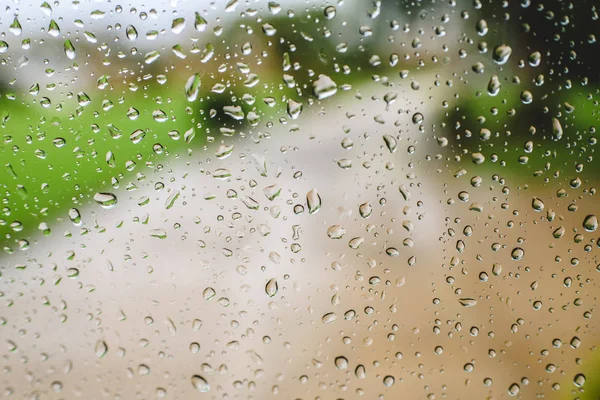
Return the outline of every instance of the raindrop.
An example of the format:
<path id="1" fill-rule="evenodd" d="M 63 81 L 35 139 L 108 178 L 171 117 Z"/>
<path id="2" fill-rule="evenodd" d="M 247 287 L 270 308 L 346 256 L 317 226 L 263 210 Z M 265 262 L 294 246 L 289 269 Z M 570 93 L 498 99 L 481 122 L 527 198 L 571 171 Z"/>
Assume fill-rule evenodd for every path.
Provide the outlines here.
<path id="1" fill-rule="evenodd" d="M 393 376 L 389 375 L 388 375 L 383 378 L 383 382 L 384 386 L 389 387 L 393 386 L 395 382 L 395 378 Z"/>
<path id="2" fill-rule="evenodd" d="M 461 298 L 458 300 L 461 305 L 465 307 L 473 307 L 477 305 L 477 300 L 476 300 L 472 298 Z"/>
<path id="3" fill-rule="evenodd" d="M 336 14 L 336 7 L 332 6 L 329 6 L 324 9 L 324 15 L 326 18 L 331 20 L 331 19 L 335 18 Z"/>
<path id="4" fill-rule="evenodd" d="M 328 237 L 332 239 L 341 239 L 346 233 L 346 231 L 342 226 L 338 225 L 332 225 L 332 226 L 328 228 L 327 233 Z"/>
<path id="5" fill-rule="evenodd" d="M 108 351 L 108 347 L 106 343 L 102 340 L 98 340 L 95 345 L 95 354 L 97 358 L 101 358 L 105 356 L 106 355 Z"/>
<path id="6" fill-rule="evenodd" d="M 559 140 L 562 138 L 563 134 L 563 130 L 562 126 L 560 122 L 557 118 L 552 118 L 552 131 L 553 139 L 555 140 Z"/>
<path id="7" fill-rule="evenodd" d="M 489 83 L 488 84 L 487 91 L 490 96 L 495 96 L 499 93 L 501 86 L 499 79 L 497 75 L 493 75 L 490 79 Z"/>
<path id="8" fill-rule="evenodd" d="M 202 32 L 206 30 L 207 25 L 207 21 L 197 12 L 195 14 L 194 28 L 199 32 Z"/>
<path id="9" fill-rule="evenodd" d="M 303 108 L 303 104 L 292 99 L 289 99 L 287 103 L 287 112 L 289 116 L 293 119 L 297 119 L 301 113 Z"/>
<path id="10" fill-rule="evenodd" d="M 580 388 L 584 386 L 586 379 L 585 375 L 581 373 L 580 373 L 576 375 L 575 376 L 573 381 L 575 385 L 575 386 L 580 387 Z"/>
<path id="11" fill-rule="evenodd" d="M 333 322 L 337 319 L 337 315 L 335 313 L 331 312 L 329 313 L 327 313 L 322 316 L 322 322 L 325 324 L 329 324 Z"/>
<path id="12" fill-rule="evenodd" d="M 133 25 L 128 25 L 126 29 L 126 36 L 128 39 L 133 41 L 137 39 L 138 35 L 138 33 L 136 29 Z"/>
<path id="13" fill-rule="evenodd" d="M 542 200 L 536 197 L 534 197 L 532 201 L 532 207 L 535 211 L 540 212 L 541 212 L 544 210 L 544 206 L 545 206 Z"/>
<path id="14" fill-rule="evenodd" d="M 265 287 L 265 291 L 269 297 L 273 297 L 277 294 L 278 288 L 278 284 L 276 279 L 272 277 L 267 283 Z"/>
<path id="15" fill-rule="evenodd" d="M 524 256 L 525 253 L 523 249 L 519 247 L 515 247 L 512 251 L 511 254 L 511 258 L 516 261 L 517 261 L 521 260 Z"/>
<path id="16" fill-rule="evenodd" d="M 147 53 L 144 58 L 144 62 L 147 64 L 151 64 L 157 60 L 160 56 L 160 54 L 158 51 L 154 50 Z"/>
<path id="17" fill-rule="evenodd" d="M 73 59 L 76 57 L 76 52 L 72 42 L 68 39 L 64 41 L 64 51 L 67 57 L 72 60 Z"/>
<path id="18" fill-rule="evenodd" d="M 191 102 L 195 101 L 198 97 L 200 87 L 201 83 L 199 74 L 197 73 L 189 77 L 185 85 L 185 94 L 188 101 Z"/>
<path id="19" fill-rule="evenodd" d="M 321 198 L 316 189 L 313 189 L 308 192 L 307 191 L 306 199 L 309 213 L 311 214 L 315 214 L 316 213 L 320 210 L 321 206 Z"/>
<path id="20" fill-rule="evenodd" d="M 333 95 L 337 92 L 337 84 L 329 77 L 325 75 L 321 74 L 318 79 L 313 82 L 313 92 L 318 99 L 321 100 L 325 98 L 329 97 Z"/>
<path id="21" fill-rule="evenodd" d="M 117 199 L 116 195 L 112 193 L 103 192 L 99 192 L 94 195 L 94 199 L 96 203 L 107 209 L 113 208 L 117 203 Z"/>
<path id="22" fill-rule="evenodd" d="M 178 17 L 180 18 L 176 18 L 172 21 L 171 30 L 174 34 L 180 34 L 185 28 L 186 24 L 185 23 L 185 19 L 182 17 Z"/>
<path id="23" fill-rule="evenodd" d="M 590 214 L 585 217 L 583 222 L 583 226 L 585 230 L 589 232 L 593 232 L 597 230 L 599 224 L 597 216 L 593 214 Z"/>
<path id="24" fill-rule="evenodd" d="M 510 57 L 512 53 L 512 51 L 511 47 L 505 44 L 503 44 L 495 47 L 492 54 L 492 57 L 495 63 L 502 65 L 506 63 Z"/>
<path id="25" fill-rule="evenodd" d="M 202 376 L 198 375 L 193 375 L 191 378 L 191 382 L 194 388 L 198 391 L 204 393 L 209 391 L 210 390 L 210 386 L 208 382 Z"/>
<path id="26" fill-rule="evenodd" d="M 387 135 L 383 135 L 383 139 L 386 146 L 390 153 L 394 153 L 396 151 L 397 147 L 397 142 L 395 138 L 393 136 L 389 135 L 385 134 Z"/>

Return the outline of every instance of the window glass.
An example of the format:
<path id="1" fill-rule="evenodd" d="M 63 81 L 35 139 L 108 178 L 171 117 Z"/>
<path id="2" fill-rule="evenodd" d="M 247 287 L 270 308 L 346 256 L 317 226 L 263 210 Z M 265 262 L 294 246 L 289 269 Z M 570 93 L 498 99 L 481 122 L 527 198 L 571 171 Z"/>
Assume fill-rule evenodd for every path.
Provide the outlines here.
<path id="1" fill-rule="evenodd" d="M 13 399 L 459 399 L 598 399 L 600 394 L 597 308 L 600 240 L 598 186 L 598 138 L 600 79 L 598 64 L 599 4 L 591 0 L 384 0 L 134 0 L 124 1 L 60 0 L 5 0 L 0 11 L 0 346 L 0 398 Z"/>

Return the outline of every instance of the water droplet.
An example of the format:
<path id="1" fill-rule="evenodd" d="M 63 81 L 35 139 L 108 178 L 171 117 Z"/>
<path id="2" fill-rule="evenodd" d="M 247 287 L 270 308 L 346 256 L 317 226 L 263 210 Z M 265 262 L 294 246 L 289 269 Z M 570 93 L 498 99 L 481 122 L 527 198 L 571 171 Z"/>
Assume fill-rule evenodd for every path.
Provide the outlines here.
<path id="1" fill-rule="evenodd" d="M 418 112 L 414 114 L 413 114 L 412 118 L 412 122 L 415 124 L 419 124 L 423 123 L 424 119 L 424 117 L 422 113 Z"/>
<path id="2" fill-rule="evenodd" d="M 171 31 L 175 34 L 179 34 L 184 30 L 186 25 L 185 20 L 183 17 L 179 17 L 172 20 Z"/>
<path id="3" fill-rule="evenodd" d="M 533 101 L 533 96 L 531 92 L 527 90 L 523 90 L 525 91 L 522 91 L 520 97 L 523 104 L 531 104 Z"/>
<path id="4" fill-rule="evenodd" d="M 329 324 L 333 322 L 337 319 L 337 315 L 335 313 L 331 312 L 329 313 L 327 313 L 322 316 L 322 322 L 325 324 Z"/>
<path id="5" fill-rule="evenodd" d="M 312 189 L 307 193 L 306 197 L 308 208 L 310 214 L 314 214 L 318 212 L 320 210 L 321 206 L 321 198 L 316 189 Z"/>
<path id="6" fill-rule="evenodd" d="M 279 3 L 273 2 L 272 1 L 268 3 L 268 8 L 272 15 L 277 15 L 281 10 L 282 9 Z"/>
<path id="7" fill-rule="evenodd" d="M 276 30 L 274 26 L 269 23 L 266 23 L 262 25 L 262 27 L 263 33 L 267 36 L 273 36 L 276 34 Z"/>
<path id="8" fill-rule="evenodd" d="M 535 211 L 539 212 L 543 211 L 545 206 L 542 200 L 536 197 L 535 196 L 532 200 L 532 207 Z"/>
<path id="9" fill-rule="evenodd" d="M 275 185 L 266 186 L 263 190 L 263 192 L 267 198 L 271 201 L 273 201 L 279 196 L 281 192 L 281 187 L 277 184 L 273 184 Z"/>
<path id="10" fill-rule="evenodd" d="M 106 343 L 102 340 L 98 340 L 95 345 L 95 354 L 97 358 L 101 358 L 105 356 L 106 355 L 108 351 L 108 347 Z"/>
<path id="11" fill-rule="evenodd" d="M 204 393 L 208 392 L 210 390 L 210 386 L 208 382 L 202 376 L 198 375 L 193 375 L 191 378 L 191 382 L 194 388 L 198 391 Z"/>
<path id="12" fill-rule="evenodd" d="M 9 27 L 9 29 L 13 34 L 17 36 L 21 35 L 22 31 L 22 27 L 20 23 L 16 17 L 15 17 L 13 21 Z"/>
<path id="13" fill-rule="evenodd" d="M 73 59 L 76 57 L 76 52 L 72 42 L 68 39 L 64 41 L 64 51 L 67 57 L 72 60 Z"/>
<path id="14" fill-rule="evenodd" d="M 147 52 L 144 58 L 144 62 L 147 64 L 151 64 L 157 60 L 160 56 L 160 54 L 158 51 L 154 50 L 154 51 Z"/>
<path id="15" fill-rule="evenodd" d="M 461 298 L 458 300 L 461 305 L 465 307 L 473 307 L 477 305 L 477 300 L 476 300 L 472 298 Z"/>
<path id="16" fill-rule="evenodd" d="M 348 367 L 348 361 L 346 357 L 342 356 L 339 356 L 335 358 L 334 363 L 337 369 L 342 370 L 346 370 Z"/>
<path id="17" fill-rule="evenodd" d="M 593 214 L 590 214 L 585 217 L 583 222 L 583 226 L 585 230 L 589 232 L 593 232 L 597 230 L 599 224 L 597 216 Z"/>
<path id="18" fill-rule="evenodd" d="M 203 297 L 205 300 L 209 300 L 213 298 L 216 294 L 215 290 L 211 287 L 207 287 L 203 292 Z"/>
<path id="19" fill-rule="evenodd" d="M 289 99 L 287 103 L 287 112 L 289 116 L 293 119 L 297 119 L 300 115 L 302 111 L 303 107 L 302 103 L 296 101 L 292 99 Z"/>
<path id="20" fill-rule="evenodd" d="M 94 200 L 100 205 L 104 208 L 109 209 L 114 207 L 117 203 L 117 199 L 116 195 L 112 193 L 103 192 L 99 192 L 94 195 Z"/>
<path id="21" fill-rule="evenodd" d="M 520 387 L 518 384 L 514 383 L 510 385 L 510 386 L 508 389 L 508 394 L 513 397 L 518 395 L 519 391 L 520 391 Z"/>
<path id="22" fill-rule="evenodd" d="M 51 19 L 48 29 L 48 34 L 54 37 L 56 37 L 60 36 L 60 28 L 59 26 L 54 19 Z"/>
<path id="23" fill-rule="evenodd" d="M 584 374 L 580 373 L 576 375 L 575 376 L 573 381 L 575 385 L 576 386 L 581 388 L 582 387 L 583 387 L 586 381 L 586 378 Z"/>
<path id="24" fill-rule="evenodd" d="M 273 297 L 277 294 L 278 288 L 278 283 L 276 279 L 272 277 L 267 283 L 265 287 L 265 291 L 269 297 Z"/>
<path id="25" fill-rule="evenodd" d="M 495 47 L 492 56 L 494 62 L 500 65 L 502 65 L 506 63 L 510 57 L 512 53 L 512 51 L 511 47 L 505 44 L 502 44 Z"/>
<path id="26" fill-rule="evenodd" d="M 389 135 L 385 134 L 387 135 L 383 135 L 383 139 L 387 148 L 388 149 L 390 153 L 394 153 L 396 151 L 397 147 L 397 142 L 395 138 L 393 136 Z"/>
<path id="27" fill-rule="evenodd" d="M 541 62 L 541 54 L 539 51 L 535 51 L 530 54 L 528 58 L 528 63 L 529 61 L 530 66 L 535 67 L 539 66 Z"/>
<path id="28" fill-rule="evenodd" d="M 331 19 L 335 18 L 336 14 L 336 7 L 332 6 L 329 6 L 324 9 L 324 15 L 326 18 L 331 20 Z"/>
<path id="29" fill-rule="evenodd" d="M 359 206 L 359 212 L 362 218 L 367 218 L 371 215 L 372 211 L 372 207 L 369 202 L 365 202 Z"/>
<path id="30" fill-rule="evenodd" d="M 138 35 L 138 33 L 136 29 L 133 25 L 128 25 L 126 29 L 126 36 L 128 39 L 133 41 L 137 39 Z"/>
<path id="31" fill-rule="evenodd" d="M 133 144 L 137 144 L 141 142 L 142 141 L 146 134 L 145 130 L 137 129 L 130 134 L 130 139 Z"/>
<path id="32" fill-rule="evenodd" d="M 168 116 L 166 112 L 162 110 L 158 109 L 157 109 L 152 112 L 152 116 L 154 120 L 160 123 L 164 122 L 168 120 Z"/>
<path id="33" fill-rule="evenodd" d="M 559 140 L 562 138 L 563 134 L 563 130 L 562 126 L 560 122 L 557 118 L 552 118 L 552 131 L 553 139 L 555 140 Z"/>
<path id="34" fill-rule="evenodd" d="M 332 226 L 328 228 L 327 233 L 328 237 L 332 239 L 341 239 L 346 233 L 346 231 L 342 226 L 338 225 L 332 225 Z"/>
<path id="35" fill-rule="evenodd" d="M 523 249 L 519 247 L 515 247 L 512 251 L 511 254 L 511 258 L 516 261 L 517 261 L 521 260 L 524 256 L 525 253 Z"/>
<path id="36" fill-rule="evenodd" d="M 479 36 L 483 36 L 487 34 L 488 30 L 489 30 L 487 22 L 483 19 L 480 19 L 476 24 L 476 30 Z"/>
<path id="37" fill-rule="evenodd" d="M 366 370 L 364 366 L 365 365 L 360 364 L 356 367 L 355 372 L 355 376 L 359 379 L 365 379 L 366 377 Z"/>
<path id="38" fill-rule="evenodd" d="M 393 376 L 389 375 L 388 375 L 383 378 L 383 382 L 384 386 L 389 387 L 393 386 L 395 382 L 395 378 Z"/>
<path id="39" fill-rule="evenodd" d="M 188 101 L 191 102 L 195 101 L 198 97 L 199 91 L 201 84 L 200 75 L 197 73 L 189 77 L 185 85 L 185 94 Z"/>
<path id="40" fill-rule="evenodd" d="M 487 91 L 490 96 L 495 96 L 499 93 L 501 86 L 499 79 L 497 75 L 493 75 L 490 79 L 490 80 L 488 84 Z"/>
<path id="41" fill-rule="evenodd" d="M 156 229 L 153 229 L 149 231 L 149 235 L 152 237 L 159 239 L 165 239 L 167 238 L 167 234 L 165 230 L 160 228 Z"/>
<path id="42" fill-rule="evenodd" d="M 201 32 L 205 31 L 207 26 L 207 22 L 197 11 L 195 14 L 195 19 L 194 26 L 196 30 L 196 31 Z"/>
<path id="43" fill-rule="evenodd" d="M 337 85 L 329 76 L 321 74 L 318 79 L 313 82 L 313 92 L 318 99 L 320 100 L 324 99 L 333 95 L 337 92 Z"/>

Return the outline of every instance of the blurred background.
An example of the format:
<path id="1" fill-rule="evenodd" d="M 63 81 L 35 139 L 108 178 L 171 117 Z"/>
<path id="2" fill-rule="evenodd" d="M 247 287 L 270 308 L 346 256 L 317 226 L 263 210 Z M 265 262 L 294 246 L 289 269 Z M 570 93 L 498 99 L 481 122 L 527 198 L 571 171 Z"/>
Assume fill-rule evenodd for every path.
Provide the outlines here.
<path id="1" fill-rule="evenodd" d="M 595 1 L 360 1 L 127 1 L 13 1 L 0 4 L 0 165 L 2 254 L 0 258 L 0 339 L 3 343 L 0 394 L 7 399 L 137 398 L 290 399 L 505 398 L 600 399 L 597 306 L 600 240 L 596 158 L 600 70 L 597 65 L 598 5 Z"/>

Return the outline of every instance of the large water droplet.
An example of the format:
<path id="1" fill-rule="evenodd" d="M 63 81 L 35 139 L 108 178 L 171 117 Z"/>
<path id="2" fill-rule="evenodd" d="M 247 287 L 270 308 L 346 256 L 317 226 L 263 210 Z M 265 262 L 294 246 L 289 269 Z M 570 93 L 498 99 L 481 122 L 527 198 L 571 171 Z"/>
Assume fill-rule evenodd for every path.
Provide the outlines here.
<path id="1" fill-rule="evenodd" d="M 511 47 L 505 44 L 503 44 L 495 47 L 493 53 L 492 52 L 492 57 L 495 63 L 502 65 L 506 63 L 510 57 L 512 53 L 512 51 Z"/>
<path id="2" fill-rule="evenodd" d="M 277 294 L 278 288 L 278 283 L 276 279 L 272 277 L 267 283 L 265 287 L 265 291 L 269 297 L 273 297 Z"/>
<path id="3" fill-rule="evenodd" d="M 553 139 L 555 140 L 559 140 L 562 138 L 563 134 L 563 129 L 561 123 L 558 119 L 553 117 L 552 120 L 552 131 Z"/>
<path id="4" fill-rule="evenodd" d="M 337 92 L 337 85 L 329 76 L 321 74 L 318 79 L 313 82 L 313 92 L 319 100 L 329 97 L 333 95 Z"/>
<path id="5" fill-rule="evenodd" d="M 76 52 L 74 47 L 72 43 L 68 38 L 64 43 L 64 51 L 66 55 L 69 59 L 74 59 L 76 56 Z"/>
<path id="6" fill-rule="evenodd" d="M 185 94 L 188 101 L 191 102 L 195 101 L 198 97 L 199 91 L 201 84 L 200 75 L 197 73 L 189 77 L 185 85 Z"/>
<path id="7" fill-rule="evenodd" d="M 109 209 L 114 207 L 117 203 L 117 197 L 116 195 L 112 193 L 103 192 L 99 192 L 94 195 L 94 200 L 100 205 L 104 208 Z"/>
<path id="8" fill-rule="evenodd" d="M 585 230 L 589 232 L 593 232 L 597 230 L 599 224 L 597 216 L 593 214 L 590 214 L 585 217 L 583 222 L 583 226 Z"/>
<path id="9" fill-rule="evenodd" d="M 193 375 L 191 378 L 191 382 L 194 388 L 198 391 L 204 393 L 209 391 L 210 390 L 210 386 L 206 379 L 199 375 Z"/>
<path id="10" fill-rule="evenodd" d="M 312 189 L 307 193 L 306 197 L 308 208 L 310 214 L 314 214 L 318 212 L 320 210 L 321 206 L 321 198 L 316 189 Z"/>
<path id="11" fill-rule="evenodd" d="M 106 355 L 108 351 L 108 347 L 106 343 L 102 340 L 98 340 L 95 345 L 95 354 L 97 358 L 101 358 L 105 356 Z"/>

